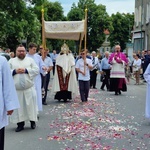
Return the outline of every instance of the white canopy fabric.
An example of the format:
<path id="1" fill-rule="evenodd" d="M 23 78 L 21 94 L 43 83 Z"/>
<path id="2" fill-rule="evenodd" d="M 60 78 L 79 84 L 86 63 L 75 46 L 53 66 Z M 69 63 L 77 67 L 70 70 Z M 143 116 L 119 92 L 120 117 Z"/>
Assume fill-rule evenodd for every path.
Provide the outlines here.
<path id="1" fill-rule="evenodd" d="M 83 20 L 81 21 L 44 21 L 45 37 L 46 38 L 56 39 L 71 40 L 79 40 L 81 38 L 82 41 L 85 33 L 85 21 Z"/>

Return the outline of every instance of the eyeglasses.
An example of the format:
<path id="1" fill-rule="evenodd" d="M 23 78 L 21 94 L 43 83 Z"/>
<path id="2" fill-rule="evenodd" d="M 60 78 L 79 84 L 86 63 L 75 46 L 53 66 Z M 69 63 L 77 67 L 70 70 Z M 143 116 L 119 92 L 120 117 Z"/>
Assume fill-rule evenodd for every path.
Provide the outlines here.
<path id="1" fill-rule="evenodd" d="M 27 51 L 22 50 L 17 50 L 17 52 L 21 53 L 22 52 L 23 53 Z"/>
<path id="2" fill-rule="evenodd" d="M 41 46 L 40 49 L 43 49 Z"/>

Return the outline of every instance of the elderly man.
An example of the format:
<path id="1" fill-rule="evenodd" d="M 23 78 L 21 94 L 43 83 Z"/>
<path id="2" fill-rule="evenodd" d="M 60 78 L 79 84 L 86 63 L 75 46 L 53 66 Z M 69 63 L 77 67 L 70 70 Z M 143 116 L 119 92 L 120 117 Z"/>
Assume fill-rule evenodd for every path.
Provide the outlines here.
<path id="1" fill-rule="evenodd" d="M 17 123 L 18 127 L 16 128 L 16 132 L 19 132 L 24 129 L 25 120 L 26 121 L 28 121 L 28 119 L 31 123 L 31 128 L 34 129 L 35 129 L 36 126 L 35 121 L 37 121 L 37 111 L 36 92 L 34 84 L 34 79 L 39 73 L 39 69 L 38 67 L 32 58 L 26 57 L 26 51 L 24 46 L 20 45 L 19 45 L 16 50 L 16 57 L 9 60 L 10 67 L 12 71 L 12 76 L 13 74 L 14 81 L 18 96 L 20 104 L 20 109 L 14 111 L 14 112 L 10 119 L 12 123 Z"/>
<path id="2" fill-rule="evenodd" d="M 97 57 L 96 58 L 96 53 L 94 50 L 92 53 L 92 63 L 93 67 L 91 71 L 90 72 L 90 85 L 91 89 L 93 87 L 95 89 L 96 89 L 96 85 L 97 75 L 97 71 L 99 63 L 99 61 Z"/>
<path id="3" fill-rule="evenodd" d="M 110 78 L 110 71 L 111 67 L 109 63 L 108 62 L 109 57 L 109 53 L 107 50 L 105 53 L 105 57 L 102 59 L 100 67 L 100 72 L 103 76 L 104 74 L 104 78 L 102 82 L 101 89 L 102 90 L 106 90 L 104 88 L 106 84 L 107 90 L 108 92 L 110 84 L 109 82 Z"/>
<path id="4" fill-rule="evenodd" d="M 8 124 L 8 118 L 7 116 L 12 114 L 14 109 L 18 109 L 19 107 L 19 103 L 17 95 L 14 84 L 10 69 L 10 68 L 6 59 L 2 56 L 0 56 L 0 150 L 4 150 L 4 134 L 5 126 L 9 125 Z"/>
<path id="5" fill-rule="evenodd" d="M 128 61 L 125 55 L 126 54 L 124 54 L 120 51 L 121 49 L 122 48 L 118 45 L 116 45 L 115 48 L 115 52 L 110 55 L 109 62 L 112 66 L 110 77 L 110 91 L 115 91 L 115 95 L 121 94 L 121 90 L 123 91 L 127 91 L 126 83 L 125 78 L 125 70 L 124 68 L 126 63 L 127 65 Z"/>

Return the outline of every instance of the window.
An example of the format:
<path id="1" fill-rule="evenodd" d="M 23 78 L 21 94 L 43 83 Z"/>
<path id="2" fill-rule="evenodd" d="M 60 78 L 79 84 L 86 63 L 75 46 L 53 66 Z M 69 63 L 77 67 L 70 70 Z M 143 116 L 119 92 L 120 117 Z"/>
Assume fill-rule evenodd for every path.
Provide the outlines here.
<path id="1" fill-rule="evenodd" d="M 149 4 L 147 4 L 146 13 L 146 24 L 149 23 Z"/>
<path id="2" fill-rule="evenodd" d="M 139 23 L 138 18 L 138 10 L 139 9 L 135 8 L 135 24 L 137 28 Z"/>
<path id="3" fill-rule="evenodd" d="M 142 11 L 141 6 L 139 6 L 138 17 L 138 22 L 142 23 L 141 20 L 141 9 Z"/>

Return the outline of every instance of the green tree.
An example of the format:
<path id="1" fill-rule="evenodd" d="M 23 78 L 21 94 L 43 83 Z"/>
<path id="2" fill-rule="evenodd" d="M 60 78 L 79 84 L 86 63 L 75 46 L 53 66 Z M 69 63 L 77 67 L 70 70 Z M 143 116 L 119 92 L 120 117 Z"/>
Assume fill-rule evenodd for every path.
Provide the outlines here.
<path id="1" fill-rule="evenodd" d="M 42 17 L 41 10 L 43 6 L 44 12 L 44 20 L 49 21 L 61 21 L 66 20 L 66 19 L 63 14 L 63 9 L 60 3 L 58 2 L 50 2 L 47 0 L 40 1 L 36 0 L 34 0 L 29 2 L 35 3 L 34 4 L 34 7 L 32 9 L 33 12 L 37 15 L 40 22 L 42 23 Z M 47 47 L 50 48 L 50 51 L 54 50 L 52 49 L 60 50 L 60 48 L 63 42 L 61 41 L 63 40 L 51 39 L 47 39 L 46 42 Z M 42 27 L 41 25 L 41 29 L 40 33 L 42 33 Z"/>
<path id="2" fill-rule="evenodd" d="M 78 6 L 77 7 L 75 3 L 73 3 L 71 9 L 67 15 L 67 20 L 70 21 L 80 21 L 84 19 L 82 9 L 81 10 Z M 74 53 L 78 53 L 79 49 L 79 41 L 68 41 L 67 43 L 69 47 Z"/>
<path id="3" fill-rule="evenodd" d="M 85 18 L 85 8 L 89 9 L 88 10 L 87 30 L 87 48 L 90 50 L 88 51 L 97 50 L 97 48 L 99 48 L 104 41 L 105 39 L 104 30 L 107 29 L 110 31 L 112 30 L 111 22 L 111 18 L 109 16 L 106 11 L 106 7 L 103 5 L 97 5 L 94 0 L 79 0 L 78 5 L 79 6 L 75 6 L 75 4 L 73 4 L 71 9 L 67 16 L 68 20 L 72 20 L 70 21 L 77 20 L 81 20 Z"/>
<path id="4" fill-rule="evenodd" d="M 111 21 L 110 17 L 109 16 L 106 11 L 106 7 L 105 6 L 100 4 L 101 5 L 94 5 L 90 7 L 92 8 L 89 8 L 88 15 L 89 16 L 88 19 L 88 49 L 90 49 L 90 51 L 97 50 L 97 48 L 99 48 L 104 41 L 105 39 L 104 29 L 105 31 L 106 29 L 110 31 L 112 30 Z"/>
<path id="5" fill-rule="evenodd" d="M 67 15 L 67 19 L 70 21 L 79 21 L 83 19 L 83 13 L 81 9 L 74 4 L 76 3 L 73 3 L 71 9 Z"/>
<path id="6" fill-rule="evenodd" d="M 112 48 L 115 44 L 119 43 L 123 51 L 125 49 L 127 41 L 128 43 L 130 38 L 131 40 L 131 32 L 134 22 L 134 14 L 124 14 L 124 13 L 122 14 L 118 12 L 119 13 L 113 14 L 112 13 L 111 19 L 112 17 L 113 30 L 110 34 L 109 41 L 110 39 L 111 46 Z"/>
<path id="7" fill-rule="evenodd" d="M 19 42 L 20 44 L 22 39 L 32 40 L 36 41 L 39 40 L 39 22 L 36 16 L 37 15 L 32 14 L 28 8 L 27 9 L 26 3 L 22 0 L 12 0 L 10 6 L 10 2 L 6 0 L 4 0 L 1 2 L 0 9 L 0 13 L 2 14 L 0 18 L 0 23 L 1 29 L 0 36 L 2 37 L 0 41 L 0 45 L 4 47 L 8 47 L 12 49 L 13 50 L 15 50 L 17 44 L 18 46 Z"/>
<path id="8" fill-rule="evenodd" d="M 63 14 L 63 9 L 60 3 L 58 2 L 49 2 L 46 7 L 47 7 L 47 20 L 50 21 L 64 21 L 65 19 L 64 15 Z M 52 49 L 50 50 L 55 49 L 58 51 L 60 51 L 61 45 L 62 47 L 63 42 L 62 40 L 52 39 L 47 39 L 47 45 L 51 45 L 51 47 Z"/>
<path id="9" fill-rule="evenodd" d="M 47 0 L 34 0 L 33 2 L 32 0 L 32 4 L 34 1 L 34 7 L 32 9 L 36 15 L 37 15 L 39 20 L 41 21 L 42 13 L 41 15 L 42 6 L 44 10 L 44 19 L 47 21 L 61 21 L 65 19 L 64 15 L 62 14 L 64 13 L 63 10 L 63 9 L 60 3 L 58 2 L 51 2 Z"/>

